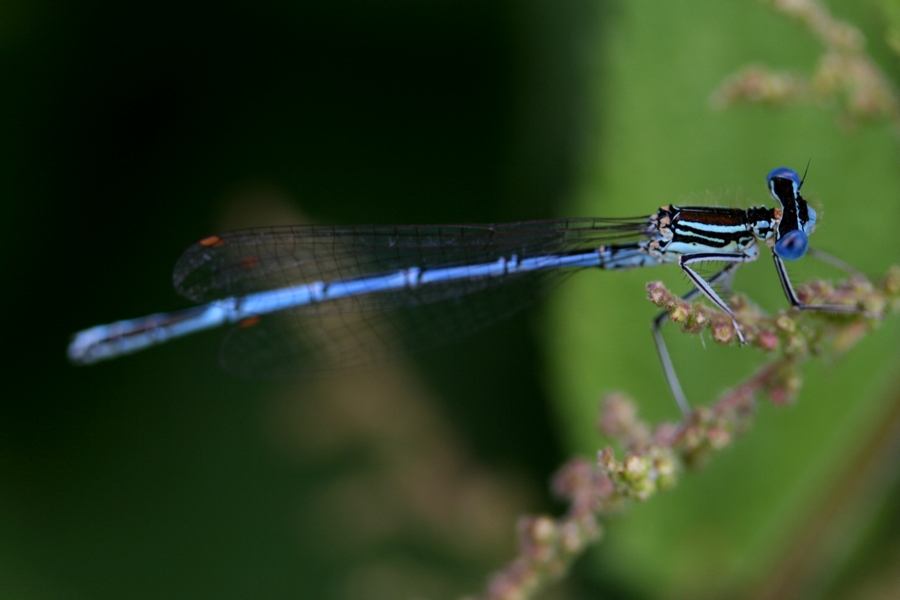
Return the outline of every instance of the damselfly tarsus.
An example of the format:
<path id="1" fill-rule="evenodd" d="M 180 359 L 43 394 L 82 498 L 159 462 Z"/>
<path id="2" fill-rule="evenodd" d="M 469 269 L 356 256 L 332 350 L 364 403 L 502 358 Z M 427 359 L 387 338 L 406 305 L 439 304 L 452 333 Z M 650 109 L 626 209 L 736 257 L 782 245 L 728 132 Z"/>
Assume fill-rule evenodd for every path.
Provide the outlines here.
<path id="1" fill-rule="evenodd" d="M 776 168 L 767 175 L 767 186 L 780 208 L 663 207 L 649 217 L 615 219 L 565 219 L 492 225 L 390 226 L 301 226 L 240 230 L 209 237 L 188 248 L 174 267 L 175 290 L 201 306 L 88 328 L 74 335 L 67 354 L 75 364 L 88 364 L 124 355 L 186 334 L 231 323 L 236 324 L 223 343 L 222 360 L 227 368 L 249 374 L 261 371 L 280 375 L 369 362 L 409 338 L 415 348 L 455 337 L 507 315 L 531 302 L 537 291 L 566 273 L 589 267 L 611 270 L 677 263 L 695 286 L 685 299 L 702 294 L 731 318 L 738 340 L 745 339 L 733 312 L 713 287 L 730 278 L 738 265 L 758 258 L 760 240 L 770 248 L 785 295 L 795 309 L 857 313 L 854 306 L 803 304 L 792 286 L 784 262 L 803 258 L 816 224 L 816 213 L 799 192 L 804 180 L 792 169 Z M 653 336 L 668 384 L 682 412 L 690 411 L 659 329 L 667 314 L 662 312 L 653 322 Z M 725 262 L 725 266 L 707 280 L 696 272 L 697 262 Z"/>

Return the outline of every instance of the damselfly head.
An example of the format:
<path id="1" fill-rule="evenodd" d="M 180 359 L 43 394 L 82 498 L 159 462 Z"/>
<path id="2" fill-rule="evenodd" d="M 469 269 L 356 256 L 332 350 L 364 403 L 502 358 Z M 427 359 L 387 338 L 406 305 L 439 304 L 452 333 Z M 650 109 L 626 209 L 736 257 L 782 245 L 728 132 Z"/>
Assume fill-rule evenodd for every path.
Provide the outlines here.
<path id="1" fill-rule="evenodd" d="M 767 183 L 771 196 L 782 205 L 782 216 L 777 229 L 774 251 L 781 258 L 787 260 L 798 260 L 806 254 L 809 246 L 808 236 L 812 234 L 815 228 L 817 215 L 814 209 L 810 207 L 800 193 L 803 181 L 796 171 L 786 167 L 781 167 L 771 170 L 767 177 Z"/>

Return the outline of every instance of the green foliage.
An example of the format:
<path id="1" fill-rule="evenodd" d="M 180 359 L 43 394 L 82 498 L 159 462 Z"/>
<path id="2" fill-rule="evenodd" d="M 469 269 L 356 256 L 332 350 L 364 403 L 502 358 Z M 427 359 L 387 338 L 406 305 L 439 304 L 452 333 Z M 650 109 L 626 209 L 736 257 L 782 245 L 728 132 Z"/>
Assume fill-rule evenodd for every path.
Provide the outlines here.
<path id="1" fill-rule="evenodd" d="M 812 73 L 826 48 L 811 31 L 759 2 L 624 2 L 596 49 L 606 60 L 596 74 L 595 121 L 605 140 L 585 169 L 581 193 L 566 213 L 623 216 L 652 212 L 658 205 L 701 203 L 747 206 L 768 203 L 764 175 L 775 166 L 810 167 L 803 191 L 824 210 L 812 243 L 869 272 L 880 272 L 900 258 L 894 227 L 900 220 L 900 178 L 898 140 L 889 116 L 847 121 L 841 98 L 772 106 L 740 105 L 719 113 L 710 107 L 711 93 L 749 62 L 791 72 Z M 712 597 L 753 583 L 790 545 L 805 516 L 887 408 L 898 358 L 898 324 L 889 323 L 843 359 L 806 367 L 806 385 L 795 406 L 763 409 L 751 433 L 704 471 L 686 479 L 666 500 L 643 504 L 609 526 L 609 535 L 596 559 L 600 573 L 623 579 L 652 597 Z M 592 428 L 599 395 L 618 388 L 641 400 L 641 411 L 653 421 L 676 413 L 658 366 L 649 331 L 653 310 L 642 302 L 644 271 L 614 277 L 601 273 L 580 277 L 553 299 L 549 357 L 562 428 L 573 450 L 589 454 L 598 447 Z M 762 360 L 758 350 L 721 347 L 681 336 L 670 326 L 666 335 L 689 400 L 702 405 L 745 376 Z M 772 264 L 764 257 L 739 271 L 735 287 L 769 310 L 785 306 Z M 836 275 L 808 258 L 791 269 L 795 278 L 821 273 Z M 678 273 L 659 273 L 674 291 L 688 288 Z M 853 2 L 834 3 L 836 18 L 862 10 Z M 871 45 L 883 44 L 879 32 L 865 31 Z"/>

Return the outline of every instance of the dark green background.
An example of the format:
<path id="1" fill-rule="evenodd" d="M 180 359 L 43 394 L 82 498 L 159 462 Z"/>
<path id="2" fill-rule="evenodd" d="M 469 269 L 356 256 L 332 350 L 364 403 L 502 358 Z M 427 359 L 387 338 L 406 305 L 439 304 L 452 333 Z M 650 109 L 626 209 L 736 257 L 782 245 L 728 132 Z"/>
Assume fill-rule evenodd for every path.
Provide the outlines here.
<path id="1" fill-rule="evenodd" d="M 514 517 L 521 512 L 560 511 L 544 490 L 551 472 L 573 450 L 591 455 L 601 442 L 592 433 L 598 397 L 613 387 L 637 395 L 652 418 L 675 418 L 647 333 L 653 308 L 643 300 L 643 283 L 661 273 L 585 274 L 535 310 L 404 366 L 338 375 L 334 382 L 274 384 L 235 380 L 216 369 L 216 332 L 94 367 L 76 370 L 63 357 L 70 333 L 93 324 L 189 305 L 171 290 L 170 269 L 185 246 L 217 229 L 300 219 L 332 223 L 490 222 L 562 216 L 643 214 L 670 202 L 766 203 L 762 179 L 771 167 L 812 165 L 806 189 L 825 211 L 814 242 L 874 274 L 900 260 L 895 225 L 900 219 L 900 145 L 885 123 L 840 127 L 828 106 L 713 112 L 708 95 L 726 76 L 750 61 L 810 71 L 821 48 L 811 35 L 757 2 L 674 2 L 397 2 L 247 3 L 4 3 L 0 8 L 0 196 L 3 206 L 5 392 L 0 407 L 0 596 L 12 598 L 444 598 L 479 590 L 488 574 L 513 555 Z M 679 598 L 753 596 L 777 569 L 804 517 L 821 509 L 821 494 L 841 478 L 877 422 L 897 403 L 897 324 L 890 322 L 844 361 L 809 368 L 810 385 L 795 408 L 764 408 L 752 434 L 704 472 L 687 477 L 680 489 L 615 519 L 604 542 L 553 597 Z M 847 533 L 847 552 L 805 591 L 842 597 L 898 563 L 891 454 L 881 488 Z M 669 333 L 691 399 L 703 403 L 751 369 L 752 351 L 703 347 Z M 336 413 L 293 428 L 286 414 L 314 417 L 320 406 L 375 406 L 374 397 L 408 396 L 397 412 L 409 421 L 399 442 L 395 429 L 359 435 L 358 414 Z M 882 41 L 886 26 L 879 3 L 844 2 L 833 10 L 863 27 L 879 65 L 897 82 L 897 61 Z M 770 308 L 784 306 L 770 262 L 762 259 L 737 281 Z M 338 393 L 356 379 L 377 383 Z M 409 464 L 408 457 L 446 457 Z M 319 442 L 305 443 L 312 426 Z M 666 282 L 685 285 L 676 272 Z"/>
<path id="2" fill-rule="evenodd" d="M 3 234 L 6 380 L 0 427 L 0 596 L 24 598 L 346 598 L 347 578 L 379 560 L 428 575 L 424 584 L 370 590 L 374 599 L 405 593 L 438 597 L 479 590 L 491 570 L 513 555 L 514 511 L 494 525 L 502 532 L 501 546 L 486 557 L 445 548 L 411 517 L 410 531 L 341 552 L 298 516 L 319 490 L 347 474 L 370 469 L 370 449 L 361 441 L 321 458 L 298 458 L 273 442 L 267 423 L 286 386 L 236 380 L 216 369 L 217 332 L 94 368 L 75 369 L 65 361 L 64 348 L 74 330 L 102 322 L 189 305 L 171 290 L 170 270 L 186 245 L 223 227 L 265 224 L 265 216 L 223 217 L 235 196 L 253 214 L 254 198 L 275 196 L 307 219 L 325 223 L 484 222 L 554 216 L 573 185 L 574 141 L 587 136 L 577 128 L 586 85 L 575 42 L 588 43 L 596 36 L 600 7 L 581 1 L 550 7 L 493 2 L 352 2 L 152 3 L 148 2 L 4 3 L 0 11 Z M 544 483 L 563 456 L 543 390 L 538 352 L 525 316 L 424 359 L 420 380 L 467 457 L 483 469 L 510 470 L 530 491 L 522 510 L 551 509 Z M 297 403 L 327 402 L 302 384 L 291 390 Z"/>

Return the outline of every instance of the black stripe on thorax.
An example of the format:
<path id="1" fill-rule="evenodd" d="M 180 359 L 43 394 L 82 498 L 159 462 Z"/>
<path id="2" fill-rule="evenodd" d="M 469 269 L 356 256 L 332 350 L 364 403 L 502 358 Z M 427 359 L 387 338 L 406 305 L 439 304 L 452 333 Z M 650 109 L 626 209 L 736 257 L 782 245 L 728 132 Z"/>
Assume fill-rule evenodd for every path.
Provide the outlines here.
<path id="1" fill-rule="evenodd" d="M 752 228 L 748 220 L 747 211 L 739 209 L 731 209 L 711 207 L 687 207 L 675 210 L 670 225 L 674 241 L 691 244 L 699 244 L 711 247 L 724 247 L 732 243 L 748 243 L 753 236 Z"/>
<path id="2" fill-rule="evenodd" d="M 748 211 L 743 209 L 716 207 L 700 207 L 696 206 L 678 207 L 670 207 L 674 221 L 691 221 L 700 222 L 712 225 L 723 226 L 738 226 L 747 224 L 747 215 Z"/>

